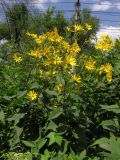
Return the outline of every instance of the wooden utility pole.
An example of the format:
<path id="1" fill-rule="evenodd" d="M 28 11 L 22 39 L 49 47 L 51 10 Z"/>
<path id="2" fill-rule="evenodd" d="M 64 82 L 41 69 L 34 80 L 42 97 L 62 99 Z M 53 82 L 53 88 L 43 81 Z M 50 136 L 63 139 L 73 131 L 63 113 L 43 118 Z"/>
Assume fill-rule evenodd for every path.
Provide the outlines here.
<path id="1" fill-rule="evenodd" d="M 75 23 L 77 24 L 80 20 L 80 0 L 77 0 L 77 2 L 75 2 Z"/>
<path id="2" fill-rule="evenodd" d="M 75 3 L 75 24 L 79 24 L 80 20 L 80 0 L 77 0 Z M 76 67 L 72 67 L 72 71 L 74 75 L 76 71 Z M 76 36 L 76 33 L 74 33 L 73 38 L 74 40 Z"/>

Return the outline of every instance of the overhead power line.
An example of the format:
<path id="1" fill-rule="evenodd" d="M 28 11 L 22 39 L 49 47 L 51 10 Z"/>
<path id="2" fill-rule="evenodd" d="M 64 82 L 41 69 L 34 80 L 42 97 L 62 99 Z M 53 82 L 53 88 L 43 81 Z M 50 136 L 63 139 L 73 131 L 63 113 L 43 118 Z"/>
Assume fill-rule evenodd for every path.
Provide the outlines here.
<path id="1" fill-rule="evenodd" d="M 120 23 L 120 21 L 119 20 L 115 20 L 105 19 L 101 19 L 95 18 L 98 20 L 102 22 L 111 22 Z M 40 13 L 41 14 L 45 12 L 40 11 L 42 12 L 32 12 L 35 13 Z M 68 20 L 69 20 L 73 18 L 73 17 L 69 18 L 64 18 Z M 2 16 L 5 16 L 3 12 L 2 14 L 0 13 Z"/>
<path id="2" fill-rule="evenodd" d="M 111 4 L 99 2 L 100 3 L 90 2 L 81 2 L 81 4 L 94 5 L 109 6 L 120 6 L 120 1 L 119 3 L 118 1 L 119 4 L 111 3 Z"/>
<path id="3" fill-rule="evenodd" d="M 105 11 L 90 11 L 90 13 L 95 14 L 101 14 L 99 15 L 103 14 L 107 14 L 113 16 L 120 16 L 120 12 L 113 12 L 107 11 L 109 12 Z M 58 12 L 56 13 L 61 12 L 65 12 L 63 13 L 67 12 L 71 12 L 71 13 L 76 11 L 74 10 L 54 10 L 55 13 Z M 41 12 L 45 12 L 47 10 L 43 10 L 43 9 L 39 11 L 37 10 L 30 10 L 30 12 L 35 12 L 33 13 L 37 12 L 37 13 Z M 1 11 L 0 11 L 0 13 L 5 13 Z M 79 11 L 83 11 L 85 10 L 81 10 Z M 22 10 L 21 12 L 23 12 Z"/>
<path id="4" fill-rule="evenodd" d="M 72 1 L 69 1 L 69 2 L 64 2 L 63 0 L 62 2 L 27 2 L 27 1 L 26 2 L 23 2 L 24 4 L 27 4 L 27 5 L 33 5 L 33 4 L 36 4 L 37 5 L 37 4 L 52 4 L 53 5 L 53 4 L 74 4 L 75 2 Z M 104 6 L 104 5 L 107 5 L 107 6 L 120 6 L 119 2 L 120 3 L 120 1 L 114 1 L 114 3 L 111 1 L 111 4 L 108 4 L 108 3 L 102 3 L 102 2 L 98 2 L 98 3 L 97 2 L 85 2 L 85 1 L 81 1 L 81 4 L 95 4 L 95 5 L 103 5 Z M 21 3 L 21 2 L 17 2 L 17 3 Z M 115 4 L 115 2 L 119 4 Z M 7 4 L 10 4 L 11 2 Z M 12 2 L 14 4 L 14 2 Z M 104 2 L 104 1 L 103 1 Z M 15 2 L 16 3 L 16 2 Z"/>
<path id="5" fill-rule="evenodd" d="M 53 4 L 51 5 L 56 4 L 73 4 L 76 2 L 24 2 L 24 4 L 29 5 L 35 5 L 39 4 L 37 5 L 42 4 L 44 5 L 45 3 L 45 5 L 50 4 L 48 5 Z M 92 2 L 87 2 L 81 1 L 81 4 L 83 4 L 87 5 L 85 4 L 90 5 L 95 5 L 108 6 L 120 6 L 120 5 L 119 1 L 115 2 L 119 4 L 111 3 L 111 4 L 99 2 L 100 3 Z M 19 1 L 18 3 L 20 3 Z M 13 2 L 13 4 L 14 4 L 14 3 Z"/>

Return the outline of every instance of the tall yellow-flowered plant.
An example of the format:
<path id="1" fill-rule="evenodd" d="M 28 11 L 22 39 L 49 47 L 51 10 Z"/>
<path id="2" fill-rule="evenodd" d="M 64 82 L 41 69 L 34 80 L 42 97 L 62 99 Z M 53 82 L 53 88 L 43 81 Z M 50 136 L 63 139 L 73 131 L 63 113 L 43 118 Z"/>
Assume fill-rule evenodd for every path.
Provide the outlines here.
<path id="1" fill-rule="evenodd" d="M 80 74 L 81 74 L 78 69 L 78 73 L 75 73 L 72 71 L 73 67 L 81 67 L 79 66 L 80 56 L 82 59 L 81 52 L 81 48 L 78 44 L 76 40 L 72 43 L 70 43 L 63 38 L 63 37 L 59 35 L 57 30 L 56 27 L 53 31 L 44 33 L 43 35 L 39 35 L 33 34 L 28 32 L 27 35 L 33 39 L 36 43 L 36 47 L 31 50 L 27 53 L 28 58 L 29 58 L 33 59 L 34 63 L 38 65 L 33 65 L 35 66 L 38 73 L 39 78 L 43 81 L 47 79 L 48 80 L 54 79 L 59 73 L 66 75 L 66 77 L 70 79 L 72 83 L 79 84 L 81 84 L 83 79 Z M 84 59 L 83 57 L 84 62 L 82 67 L 83 68 L 85 73 L 88 69 L 88 74 L 99 72 L 99 76 L 101 76 L 104 72 L 106 75 L 107 81 L 110 82 L 112 81 L 112 67 L 109 63 L 99 66 L 99 69 L 97 69 L 97 63 L 96 59 L 91 56 L 84 55 Z M 107 35 L 102 35 L 101 40 L 96 43 L 96 48 L 101 50 L 104 51 L 110 51 L 113 47 L 114 45 L 111 38 Z M 69 31 L 82 33 L 85 30 L 91 31 L 93 26 L 87 23 L 83 26 L 79 25 L 75 25 L 72 27 L 67 27 L 68 32 Z M 34 90 L 29 90 L 27 96 L 28 94 L 29 99 L 33 100 L 37 99 L 38 95 Z M 64 87 L 62 83 L 61 82 L 59 83 L 57 82 L 54 87 L 58 93 L 62 92 Z M 16 54 L 13 57 L 14 61 L 19 63 L 23 60 L 21 56 L 20 56 Z"/>
<path id="2" fill-rule="evenodd" d="M 114 44 L 111 37 L 108 35 L 103 35 L 99 38 L 101 39 L 97 41 L 96 44 L 96 49 L 98 49 L 102 51 L 107 52 L 111 51 L 114 46 Z"/>

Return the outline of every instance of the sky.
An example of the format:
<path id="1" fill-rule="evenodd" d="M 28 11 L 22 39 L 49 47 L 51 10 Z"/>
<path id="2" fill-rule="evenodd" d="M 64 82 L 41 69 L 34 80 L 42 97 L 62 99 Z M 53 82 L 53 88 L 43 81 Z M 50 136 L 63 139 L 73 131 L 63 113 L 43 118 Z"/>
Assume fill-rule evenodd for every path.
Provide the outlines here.
<path id="1" fill-rule="evenodd" d="M 80 0 L 81 4 L 80 6 L 80 10 L 81 10 L 85 8 L 89 8 L 91 11 L 92 15 L 98 17 L 99 20 L 100 18 L 100 28 L 97 34 L 98 38 L 101 34 L 109 34 L 114 38 L 120 36 L 120 1 L 118 0 Z M 76 0 L 0 0 L 2 3 L 11 5 L 15 3 L 16 1 L 19 2 L 23 2 L 28 4 L 28 7 L 32 9 L 33 10 L 44 11 L 49 7 L 55 6 L 56 10 L 65 10 L 65 16 L 68 20 L 74 13 L 74 8 L 75 10 L 74 3 L 78 1 Z M 4 19 L 4 15 L 1 7 L 0 12 L 0 20 L 2 20 Z"/>

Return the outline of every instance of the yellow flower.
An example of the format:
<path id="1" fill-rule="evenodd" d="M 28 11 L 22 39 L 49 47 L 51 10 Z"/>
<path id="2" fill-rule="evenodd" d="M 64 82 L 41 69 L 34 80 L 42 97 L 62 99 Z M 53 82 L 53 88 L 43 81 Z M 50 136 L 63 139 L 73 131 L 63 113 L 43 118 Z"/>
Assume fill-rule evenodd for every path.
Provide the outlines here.
<path id="1" fill-rule="evenodd" d="M 45 56 L 49 56 L 52 52 L 53 54 L 54 49 L 55 50 L 53 46 L 45 46 L 43 52 L 43 53 Z"/>
<path id="2" fill-rule="evenodd" d="M 106 75 L 107 81 L 110 82 L 112 81 L 112 72 L 107 72 Z"/>
<path id="3" fill-rule="evenodd" d="M 40 58 L 42 56 L 42 52 L 38 49 L 36 49 L 32 50 L 29 54 L 28 52 L 28 55 L 36 58 Z"/>
<path id="4" fill-rule="evenodd" d="M 77 24 L 74 25 L 75 32 L 80 32 L 84 31 L 84 29 L 81 25 Z"/>
<path id="5" fill-rule="evenodd" d="M 108 52 L 109 51 L 114 47 L 114 45 L 110 36 L 108 35 L 102 35 L 100 38 L 100 40 L 96 42 L 96 49 L 100 49 L 99 50 Z"/>
<path id="6" fill-rule="evenodd" d="M 65 58 L 67 64 L 68 64 L 72 66 L 77 66 L 77 63 L 75 57 L 74 57 L 71 55 L 67 55 Z"/>
<path id="7" fill-rule="evenodd" d="M 15 54 L 12 56 L 15 62 L 20 63 L 22 60 L 22 58 L 16 54 Z"/>
<path id="8" fill-rule="evenodd" d="M 58 84 L 56 87 L 56 90 L 59 92 L 61 92 L 63 88 L 62 84 Z"/>
<path id="9" fill-rule="evenodd" d="M 112 70 L 112 65 L 108 63 L 106 64 L 105 64 L 104 68 L 106 73 L 113 71 Z"/>
<path id="10" fill-rule="evenodd" d="M 37 34 L 33 34 L 29 32 L 26 33 L 26 34 L 31 37 L 35 39 L 36 38 L 38 37 Z"/>
<path id="11" fill-rule="evenodd" d="M 81 82 L 81 78 L 79 76 L 75 75 L 74 74 L 71 78 L 72 80 L 78 82 L 76 83 L 80 83 Z"/>
<path id="12" fill-rule="evenodd" d="M 45 76 L 43 70 L 40 69 L 38 72 L 39 72 L 40 78 L 41 76 L 44 80 L 45 78 Z"/>
<path id="13" fill-rule="evenodd" d="M 30 90 L 27 94 L 27 95 L 32 101 L 37 99 L 38 95 L 33 89 L 31 92 Z"/>
<path id="14" fill-rule="evenodd" d="M 75 54 L 73 53 L 78 53 L 82 50 L 81 49 L 78 44 L 79 43 L 75 42 L 71 45 L 70 52 L 71 53 Z"/>
<path id="15" fill-rule="evenodd" d="M 96 61 L 94 60 L 90 57 L 90 58 L 85 64 L 85 68 L 89 70 L 95 70 L 96 69 L 95 64 L 96 66 Z"/>
<path id="16" fill-rule="evenodd" d="M 100 67 L 99 72 L 100 76 L 102 73 L 106 73 L 106 77 L 108 82 L 111 82 L 112 80 L 112 68 L 111 64 L 107 63 L 108 64 L 102 65 Z"/>
<path id="17" fill-rule="evenodd" d="M 39 44 L 43 43 L 46 38 L 46 35 L 44 34 L 42 35 L 41 35 L 36 38 L 35 39 L 36 43 Z"/>
<path id="18" fill-rule="evenodd" d="M 112 71 L 112 65 L 108 63 L 104 65 L 101 65 L 100 67 L 99 72 L 100 76 L 103 72 L 107 73 Z"/>
<path id="19" fill-rule="evenodd" d="M 72 30 L 68 25 L 66 28 L 67 31 L 72 32 Z"/>
<path id="20" fill-rule="evenodd" d="M 63 48 L 67 50 L 68 51 L 70 47 L 69 43 L 65 41 L 62 41 L 62 44 Z"/>
<path id="21" fill-rule="evenodd" d="M 104 72 L 105 68 L 104 70 L 104 65 L 101 65 L 99 69 L 99 75 L 100 75 Z"/>
<path id="22" fill-rule="evenodd" d="M 26 34 L 32 38 L 36 41 L 36 43 L 40 44 L 44 42 L 43 41 L 47 38 L 46 37 L 44 34 L 39 36 L 36 35 L 38 34 L 34 34 L 27 32 Z"/>
<path id="23" fill-rule="evenodd" d="M 53 64 L 54 63 L 50 60 L 45 60 L 43 65 L 46 66 L 47 66 L 51 67 Z"/>
<path id="24" fill-rule="evenodd" d="M 62 43 L 63 38 L 59 35 L 57 29 L 55 27 L 54 31 L 50 32 L 47 32 L 46 35 L 47 39 L 52 42 L 61 43 Z"/>
<path id="25" fill-rule="evenodd" d="M 53 63 L 56 65 L 58 65 L 62 63 L 63 61 L 62 62 L 62 57 L 60 57 L 57 55 L 56 55 Z"/>
<path id="26" fill-rule="evenodd" d="M 91 25 L 87 23 L 86 22 L 85 26 L 87 29 L 88 30 L 92 30 L 92 25 Z"/>

